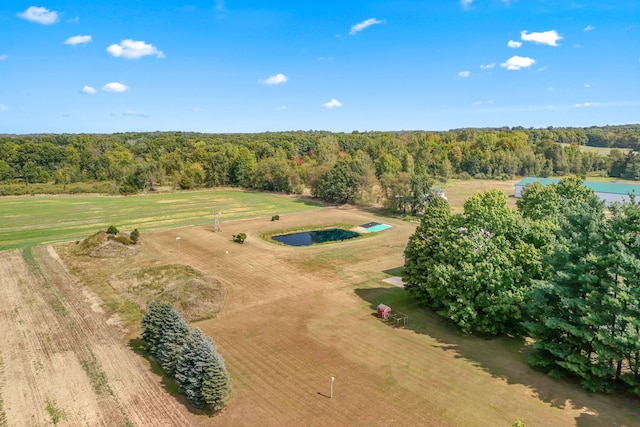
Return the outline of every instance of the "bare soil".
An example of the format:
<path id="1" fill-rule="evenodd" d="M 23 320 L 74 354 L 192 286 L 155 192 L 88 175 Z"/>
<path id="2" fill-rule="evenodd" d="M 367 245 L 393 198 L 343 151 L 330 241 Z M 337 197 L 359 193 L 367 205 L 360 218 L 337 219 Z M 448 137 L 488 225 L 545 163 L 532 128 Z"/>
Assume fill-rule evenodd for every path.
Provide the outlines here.
<path id="1" fill-rule="evenodd" d="M 2 409 L 8 426 L 82 425 L 99 426 L 134 425 L 192 425 L 188 411 L 170 395 L 141 359 L 124 343 L 122 330 L 101 307 L 100 303 L 90 291 L 81 285 L 68 273 L 52 247 L 33 248 L 34 262 L 28 265 L 18 250 L 0 252 L 0 334 L 3 340 L 0 352 L 2 361 L 1 384 Z"/>

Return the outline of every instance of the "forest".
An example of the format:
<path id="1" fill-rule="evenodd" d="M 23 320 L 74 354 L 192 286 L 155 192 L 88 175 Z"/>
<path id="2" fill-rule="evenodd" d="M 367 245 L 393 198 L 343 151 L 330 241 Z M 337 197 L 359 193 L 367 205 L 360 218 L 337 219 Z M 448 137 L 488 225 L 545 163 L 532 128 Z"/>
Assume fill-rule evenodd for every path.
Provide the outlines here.
<path id="1" fill-rule="evenodd" d="M 50 134 L 0 135 L 0 194 L 20 194 L 21 190 L 6 184 L 24 183 L 24 187 L 38 183 L 54 183 L 62 186 L 64 192 L 86 192 L 78 183 L 99 182 L 108 183 L 108 191 L 114 194 L 130 194 L 167 187 L 177 189 L 234 186 L 258 190 L 299 193 L 308 188 L 313 196 L 335 203 L 379 204 L 394 212 L 419 213 L 426 191 L 435 183 L 452 178 L 483 178 L 508 179 L 514 176 L 539 176 L 598 175 L 640 180 L 640 159 L 634 151 L 640 147 L 640 124 L 584 128 L 520 128 L 462 129 L 439 132 L 418 131 L 337 133 L 317 131 L 273 132 L 250 134 L 209 134 L 182 132 L 155 132 L 96 134 Z M 604 147 L 611 149 L 606 157 L 591 150 L 582 150 L 581 146 Z"/>
<path id="2" fill-rule="evenodd" d="M 629 202 L 615 204 L 606 209 L 603 201 L 577 177 L 565 177 L 557 184 L 546 186 L 536 183 L 527 187 L 515 210 L 508 206 L 506 195 L 495 190 L 477 194 L 466 201 L 463 213 L 453 215 L 446 200 L 435 196 L 427 205 L 425 214 L 407 246 L 404 274 L 405 289 L 418 300 L 451 320 L 465 332 L 531 338 L 533 345 L 528 357 L 530 365 L 548 372 L 552 376 L 578 378 L 585 389 L 598 392 L 626 391 L 640 396 L 640 204 L 633 196 Z"/>

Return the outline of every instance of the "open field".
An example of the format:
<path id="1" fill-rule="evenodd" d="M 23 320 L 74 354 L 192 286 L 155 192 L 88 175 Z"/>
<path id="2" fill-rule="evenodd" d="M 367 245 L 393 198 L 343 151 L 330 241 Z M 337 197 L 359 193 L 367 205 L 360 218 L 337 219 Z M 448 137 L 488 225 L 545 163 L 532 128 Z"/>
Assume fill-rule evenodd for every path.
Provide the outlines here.
<path id="1" fill-rule="evenodd" d="M 515 209 L 515 185 L 522 179 L 520 178 L 509 180 L 478 180 L 474 179 L 468 180 L 453 179 L 447 181 L 443 187 L 444 191 L 453 212 L 457 213 L 462 212 L 462 206 L 467 199 L 477 193 L 492 189 L 496 189 L 505 193 L 509 199 L 509 205 Z"/>
<path id="2" fill-rule="evenodd" d="M 620 396 L 593 396 L 566 382 L 556 381 L 529 368 L 525 357 L 526 347 L 522 342 L 501 338 L 487 339 L 462 335 L 451 325 L 433 313 L 415 306 L 400 289 L 381 281 L 402 264 L 401 250 L 416 225 L 354 209 L 344 210 L 329 208 L 308 213 L 282 216 L 278 223 L 265 218 L 222 223 L 222 233 L 213 233 L 199 226 L 147 233 L 141 253 L 127 260 L 92 261 L 91 274 L 84 274 L 82 280 L 92 286 L 102 286 L 97 282 L 111 278 L 118 269 L 177 263 L 185 264 L 216 278 L 228 289 L 224 308 L 215 318 L 195 323 L 215 340 L 232 376 L 233 393 L 227 409 L 213 418 L 196 417 L 198 425 L 309 425 L 360 425 L 509 426 L 518 417 L 531 426 L 558 426 L 633 425 L 640 415 L 638 401 Z M 287 247 L 264 242 L 256 236 L 274 229 L 296 228 L 308 225 L 359 224 L 371 221 L 385 222 L 393 227 L 370 238 L 314 247 Z M 375 308 L 380 301 L 410 315 L 408 328 L 395 328 L 374 317 Z M 231 243 L 231 235 L 245 231 L 249 237 L 244 245 Z M 330 376 L 335 376 L 334 399 L 328 399 Z M 82 260 L 82 270 L 88 271 L 87 260 Z M 175 236 L 181 236 L 180 246 L 176 245 Z"/>
<path id="3" fill-rule="evenodd" d="M 633 150 L 629 148 L 620 148 L 598 147 L 583 145 L 579 146 L 581 152 L 590 152 L 595 153 L 602 156 L 607 156 L 610 154 L 611 150 L 616 149 L 625 154 Z M 572 144 L 560 143 L 559 144 L 564 147 L 568 147 Z"/>
<path id="4" fill-rule="evenodd" d="M 27 247 L 45 243 L 82 239 L 99 230 L 115 224 L 121 231 L 130 231 L 137 227 L 141 232 L 157 228 L 167 228 L 209 223 L 213 225 L 213 212 L 222 212 L 221 219 L 226 220 L 298 212 L 317 209 L 319 205 L 291 197 L 237 190 L 208 190 L 201 191 L 122 196 L 56 196 L 0 197 L 0 250 L 19 247 Z"/>
<path id="5" fill-rule="evenodd" d="M 2 426 L 44 426 L 53 424 L 70 426 L 159 425 L 191 425 L 188 410 L 168 394 L 158 377 L 152 374 L 144 360 L 136 356 L 123 342 L 123 331 L 118 325 L 117 319 L 105 311 L 92 293 L 68 274 L 54 251 L 45 247 L 34 248 L 29 265 L 18 249 L 0 252 L 0 333 L 3 341 L 0 352 L 0 418 Z"/>
<path id="6" fill-rule="evenodd" d="M 505 338 L 486 338 L 462 335 L 447 321 L 413 303 L 401 289 L 381 281 L 397 273 L 402 264 L 402 250 L 416 224 L 357 209 L 320 208 L 288 200 L 303 213 L 286 213 L 273 206 L 276 196 L 263 194 L 266 208 L 242 208 L 252 200 L 231 195 L 223 212 L 221 233 L 211 232 L 210 215 L 199 225 L 147 224 L 137 254 L 124 258 L 100 258 L 72 255 L 75 243 L 30 249 L 0 251 L 0 312 L 6 344 L 0 347 L 0 424 L 4 415 L 8 425 L 51 425 L 56 417 L 58 425 L 181 425 L 222 426 L 357 425 L 510 426 L 517 417 L 531 426 L 634 426 L 640 418 L 640 401 L 625 396 L 589 394 L 570 382 L 556 381 L 527 367 L 525 343 Z M 137 271 L 168 271 L 177 265 L 188 266 L 226 289 L 219 313 L 212 318 L 194 323 L 215 340 L 232 376 L 232 397 L 225 411 L 211 418 L 189 410 L 181 397 L 173 394 L 175 386 L 157 373 L 145 358 L 136 353 L 140 311 L 132 292 L 138 284 Z M 287 247 L 260 240 L 260 234 L 312 225 L 360 224 L 372 221 L 387 223 L 393 227 L 369 238 L 312 247 Z M 516 181 L 453 181 L 444 188 L 453 208 L 459 211 L 462 201 L 477 191 L 498 187 L 511 196 Z M 381 302 L 410 315 L 407 328 L 396 328 L 375 318 L 375 307 Z M 67 218 L 69 229 L 85 237 L 112 222 L 96 215 L 96 227 Z M 134 224 L 136 207 L 132 201 L 128 211 L 107 210 L 117 224 Z M 199 221 L 197 201 L 183 215 L 191 221 Z M 231 243 L 232 235 L 243 232 L 249 237 L 244 245 Z M 328 398 L 330 377 L 335 377 L 333 400 Z M 239 220 L 229 221 L 226 213 L 237 210 Z M 58 262 L 58 253 L 74 278 Z M 143 209 L 148 217 L 158 206 Z M 276 212 L 282 220 L 269 221 Z"/>

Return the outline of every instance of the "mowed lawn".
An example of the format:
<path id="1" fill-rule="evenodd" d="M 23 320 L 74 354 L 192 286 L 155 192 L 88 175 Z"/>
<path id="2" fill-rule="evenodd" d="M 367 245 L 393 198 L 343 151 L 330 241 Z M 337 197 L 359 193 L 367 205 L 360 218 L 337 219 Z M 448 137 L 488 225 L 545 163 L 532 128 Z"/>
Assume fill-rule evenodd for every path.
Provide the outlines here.
<path id="1" fill-rule="evenodd" d="M 317 209 L 320 205 L 291 197 L 265 193 L 227 189 L 125 196 L 89 196 L 85 195 L 0 197 L 0 250 L 29 247 L 40 244 L 80 239 L 114 224 L 120 231 L 129 232 L 136 228 L 141 232 L 161 228 L 172 228 L 190 225 L 214 224 L 214 212 L 221 212 L 220 220 L 225 221 L 264 216 L 280 215 Z"/>

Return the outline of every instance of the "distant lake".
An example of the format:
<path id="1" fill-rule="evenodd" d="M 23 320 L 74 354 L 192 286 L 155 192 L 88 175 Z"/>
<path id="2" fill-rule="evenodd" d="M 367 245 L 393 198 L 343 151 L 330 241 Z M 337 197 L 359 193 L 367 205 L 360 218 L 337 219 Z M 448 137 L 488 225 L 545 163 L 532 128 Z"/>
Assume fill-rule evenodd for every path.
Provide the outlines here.
<path id="1" fill-rule="evenodd" d="M 335 228 L 330 229 L 310 231 L 281 235 L 273 236 L 272 239 L 290 246 L 308 246 L 316 244 L 334 241 L 340 241 L 352 239 L 360 236 L 359 233 L 347 230 Z"/>

